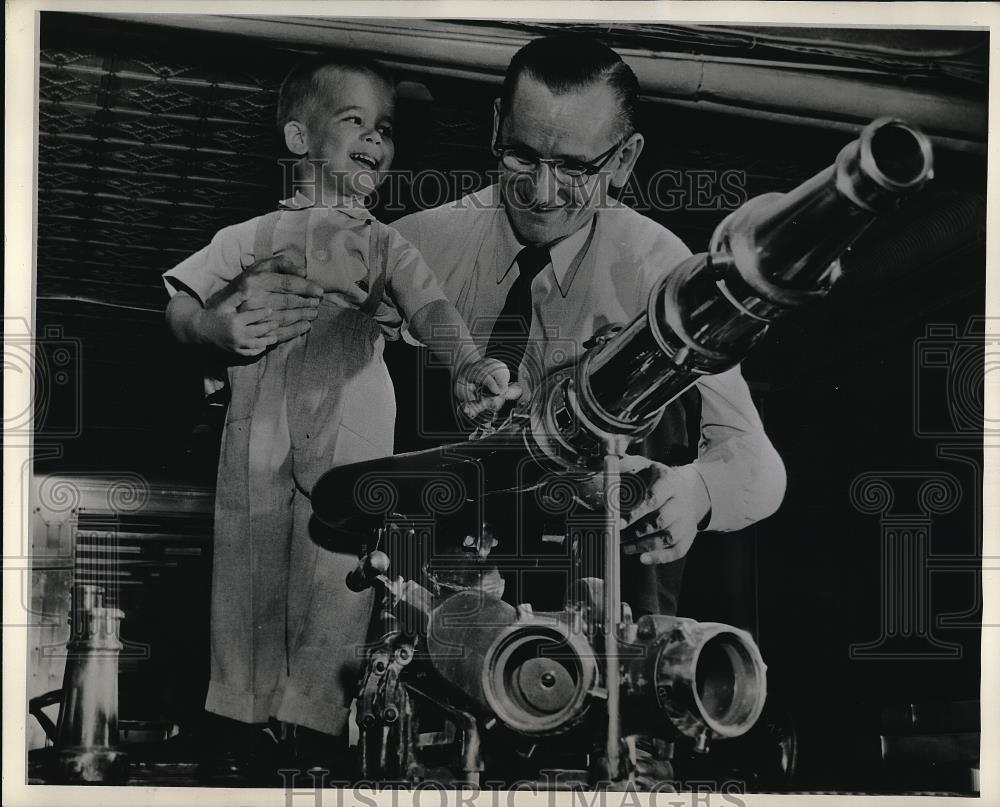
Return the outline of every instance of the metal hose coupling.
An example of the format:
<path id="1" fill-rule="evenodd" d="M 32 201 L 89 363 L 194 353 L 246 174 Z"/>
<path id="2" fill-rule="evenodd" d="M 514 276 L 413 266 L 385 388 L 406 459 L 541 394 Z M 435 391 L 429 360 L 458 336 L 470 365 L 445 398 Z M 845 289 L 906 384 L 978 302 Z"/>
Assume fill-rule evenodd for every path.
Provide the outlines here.
<path id="1" fill-rule="evenodd" d="M 756 644 L 748 632 L 725 624 L 695 621 L 683 618 L 653 615 L 642 617 L 637 624 L 638 637 L 646 637 L 648 651 L 630 661 L 630 680 L 637 683 L 633 694 L 645 698 L 650 688 L 656 703 L 679 733 L 695 738 L 703 750 L 710 738 L 727 738 L 740 736 L 752 728 L 762 711 L 766 697 L 766 668 Z"/>
<path id="2" fill-rule="evenodd" d="M 530 617 L 510 625 L 499 634 L 488 649 L 482 667 L 483 692 L 490 709 L 508 728 L 525 735 L 540 736 L 559 734 L 578 724 L 588 710 L 598 678 L 597 655 L 585 636 L 568 621 L 562 618 L 535 619 Z"/>

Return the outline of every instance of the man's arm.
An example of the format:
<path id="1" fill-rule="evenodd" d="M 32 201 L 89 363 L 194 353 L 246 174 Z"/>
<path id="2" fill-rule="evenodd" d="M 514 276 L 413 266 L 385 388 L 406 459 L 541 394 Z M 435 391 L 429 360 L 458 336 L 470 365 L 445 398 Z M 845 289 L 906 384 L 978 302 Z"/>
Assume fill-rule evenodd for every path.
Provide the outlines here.
<path id="1" fill-rule="evenodd" d="M 679 559 L 687 553 L 698 531 L 706 529 L 725 531 L 738 530 L 775 512 L 784 496 L 786 481 L 784 465 L 766 434 L 746 384 L 737 367 L 716 376 L 706 377 L 698 382 L 702 400 L 701 433 L 698 459 L 689 465 L 672 467 L 641 457 L 624 457 L 621 470 L 636 474 L 644 484 L 647 497 L 629 512 L 622 535 L 627 551 L 641 552 L 640 561 L 646 564 L 664 563 Z"/>
<path id="2" fill-rule="evenodd" d="M 774 513 L 779 507 L 785 492 L 786 476 L 783 462 L 767 436 L 748 387 L 738 366 L 723 373 L 704 378 L 699 384 L 702 399 L 701 438 L 698 458 L 693 464 L 705 482 L 712 504 L 711 516 L 704 529 L 720 531 L 731 531 L 741 529 Z"/>
<path id="3" fill-rule="evenodd" d="M 186 344 L 212 346 L 232 354 L 251 357 L 261 354 L 268 346 L 294 338 L 308 331 L 318 312 L 317 308 L 323 293 L 322 287 L 306 279 L 302 268 L 279 256 L 256 262 L 214 294 L 202 305 L 198 298 L 182 290 L 176 292 L 168 304 L 166 315 L 168 326 L 177 340 Z"/>
<path id="4" fill-rule="evenodd" d="M 643 564 L 664 563 L 684 557 L 699 530 L 730 531 L 740 529 L 775 512 L 783 498 L 786 480 L 784 466 L 768 437 L 738 365 L 717 375 L 700 377 L 696 385 L 701 397 L 701 420 L 698 458 L 691 464 L 673 467 L 641 457 L 624 457 L 622 469 L 636 474 L 645 485 L 646 497 L 627 513 L 627 527 L 622 534 L 626 552 L 639 551 Z M 664 266 L 677 266 L 692 253 L 676 236 L 639 218 L 644 225 L 635 247 L 638 272 L 635 305 L 638 312 L 646 309 L 649 297 L 662 278 Z"/>

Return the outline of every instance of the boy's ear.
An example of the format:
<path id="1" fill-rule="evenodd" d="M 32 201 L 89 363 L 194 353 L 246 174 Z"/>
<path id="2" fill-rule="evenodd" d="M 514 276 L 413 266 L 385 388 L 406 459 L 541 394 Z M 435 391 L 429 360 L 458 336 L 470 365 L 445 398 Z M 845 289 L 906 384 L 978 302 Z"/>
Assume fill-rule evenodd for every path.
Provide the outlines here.
<path id="1" fill-rule="evenodd" d="M 288 150 L 294 154 L 301 156 L 308 153 L 308 133 L 305 125 L 298 121 L 293 120 L 286 123 L 283 128 L 285 143 Z"/>

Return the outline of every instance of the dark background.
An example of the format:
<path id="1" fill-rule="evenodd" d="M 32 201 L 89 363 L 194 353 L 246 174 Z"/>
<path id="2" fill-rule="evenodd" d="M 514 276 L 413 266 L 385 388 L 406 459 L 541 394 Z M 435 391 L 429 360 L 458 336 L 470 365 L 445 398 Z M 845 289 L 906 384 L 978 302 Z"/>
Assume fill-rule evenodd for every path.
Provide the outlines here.
<path id="1" fill-rule="evenodd" d="M 976 556 L 981 552 L 982 389 L 985 276 L 985 155 L 938 149 L 934 183 L 890 222 L 873 228 L 844 261 L 850 275 L 823 304 L 780 324 L 743 367 L 788 472 L 788 493 L 779 514 L 740 535 L 702 535 L 691 553 L 681 613 L 753 628 L 768 664 L 772 705 L 794 715 L 800 738 L 799 782 L 803 788 L 858 788 L 877 780 L 879 726 L 887 705 L 978 699 L 981 592 Z M 279 81 L 301 52 L 238 38 L 44 12 L 40 51 L 36 334 L 42 334 L 35 472 L 134 471 L 167 486 L 213 485 L 217 431 L 203 404 L 199 358 L 172 342 L 164 325 L 162 272 L 205 244 L 217 229 L 269 210 L 283 194 L 273 110 Z M 642 113 L 646 143 L 636 181 L 664 168 L 744 172 L 746 196 L 790 188 L 827 165 L 852 134 L 650 104 Z M 933 575 L 927 602 L 934 639 L 958 648 L 956 658 L 901 657 L 890 661 L 850 658 L 850 646 L 877 641 L 883 631 L 882 515 L 852 506 L 850 487 L 859 474 L 900 474 L 893 514 L 919 513 L 914 486 L 934 474 L 953 474 L 961 501 L 930 522 L 931 566 L 952 571 Z M 415 67 L 396 77 L 425 84 L 434 101 L 400 100 L 396 169 L 491 170 L 488 140 L 496 84 L 437 77 Z M 954 33 L 970 53 L 961 71 L 937 71 L 918 58 L 884 69 L 912 87 L 926 85 L 985 101 L 985 33 Z M 648 211 L 698 252 L 732 203 L 724 197 L 718 210 Z M 194 630 L 187 692 L 162 703 L 149 689 L 132 699 L 137 711 L 177 709 L 177 698 L 196 704 L 206 662 L 203 631 Z M 194 587 L 148 588 L 159 610 L 184 597 L 196 615 L 208 582 L 203 566 Z M 393 345 L 389 356 L 403 407 L 413 351 Z M 908 786 L 923 774 L 903 768 L 889 785 Z M 965 613 L 952 627 L 935 626 L 935 617 Z M 723 45 L 688 42 L 689 52 L 712 52 Z M 938 453 L 953 445 L 964 461 Z M 386 221 L 400 213 L 382 209 Z"/>

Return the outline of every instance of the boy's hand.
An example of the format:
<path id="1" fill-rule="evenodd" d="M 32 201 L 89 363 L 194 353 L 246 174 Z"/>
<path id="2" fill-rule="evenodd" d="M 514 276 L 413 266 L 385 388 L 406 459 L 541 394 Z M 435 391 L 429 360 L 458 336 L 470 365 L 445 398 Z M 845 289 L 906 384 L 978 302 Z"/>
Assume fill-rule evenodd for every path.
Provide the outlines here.
<path id="1" fill-rule="evenodd" d="M 506 365 L 497 359 L 481 359 L 465 366 L 457 375 L 454 387 L 456 399 L 462 404 L 462 412 L 472 420 L 487 411 L 497 411 L 508 401 L 519 399 L 522 393 L 522 388 L 518 383 L 510 384 L 510 372 Z"/>
<path id="2" fill-rule="evenodd" d="M 221 290 L 210 298 L 201 317 L 200 330 L 207 341 L 224 350 L 244 356 L 257 356 L 271 345 L 292 339 L 307 332 L 318 313 L 317 309 L 323 294 L 323 287 L 305 278 L 305 270 L 301 263 L 286 255 L 279 255 L 257 261 Z"/>

